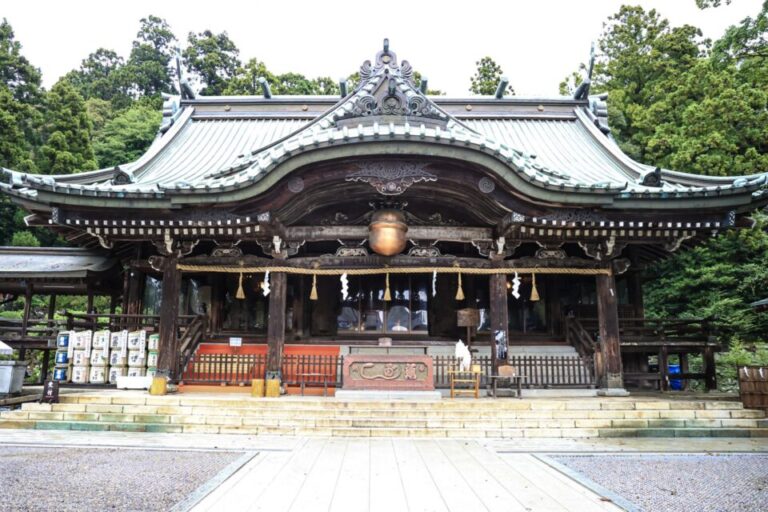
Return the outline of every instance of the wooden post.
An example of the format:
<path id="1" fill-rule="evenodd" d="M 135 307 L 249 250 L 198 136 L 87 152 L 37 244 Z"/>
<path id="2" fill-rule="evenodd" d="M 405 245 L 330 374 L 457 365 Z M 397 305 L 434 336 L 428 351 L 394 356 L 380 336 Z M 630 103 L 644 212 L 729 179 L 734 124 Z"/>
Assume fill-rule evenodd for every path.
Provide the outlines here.
<path id="1" fill-rule="evenodd" d="M 159 338 L 158 371 L 167 371 L 172 380 L 178 380 L 179 362 L 178 316 L 179 298 L 181 283 L 181 272 L 177 269 L 178 258 L 174 256 L 164 257 L 160 315 Z"/>
<path id="2" fill-rule="evenodd" d="M 270 274 L 271 286 L 271 291 L 269 297 L 268 344 L 267 366 L 266 370 L 269 378 L 274 378 L 279 374 L 281 367 L 285 338 L 286 306 L 287 284 L 287 274 L 284 272 L 274 272 Z"/>
<path id="3" fill-rule="evenodd" d="M 703 358 L 705 378 L 705 386 L 707 391 L 716 390 L 717 388 L 717 380 L 716 371 L 715 356 L 713 348 L 709 346 L 706 346 L 703 353 Z"/>
<path id="4" fill-rule="evenodd" d="M 42 351 L 43 355 L 41 365 L 41 371 L 39 381 L 40 384 L 44 384 L 48 374 L 50 359 L 50 349 L 46 349 Z M 56 298 L 56 294 L 50 294 L 49 298 L 48 317 L 47 315 L 48 322 L 47 326 L 49 329 L 53 329 L 53 323 L 55 319 Z"/>
<path id="5" fill-rule="evenodd" d="M 641 272 L 636 270 L 634 271 L 629 271 L 626 275 L 629 299 L 633 307 L 635 318 L 644 318 L 644 301 L 642 287 Z"/>
<path id="6" fill-rule="evenodd" d="M 25 292 L 25 296 L 23 312 L 21 330 L 21 337 L 25 338 L 27 334 L 29 319 L 31 311 L 31 305 L 33 293 L 33 285 L 30 283 L 28 283 Z"/>
<path id="7" fill-rule="evenodd" d="M 493 375 L 497 375 L 499 362 L 506 363 L 509 340 L 508 339 L 508 299 L 506 275 L 502 274 L 492 274 L 489 279 L 490 301 L 491 343 L 491 351 Z M 501 342 L 497 348 L 496 335 L 500 335 Z M 497 353 L 498 348 L 504 351 L 501 354 Z"/>
<path id="8" fill-rule="evenodd" d="M 129 281 L 127 297 L 124 298 L 123 313 L 130 315 L 137 315 L 141 314 L 141 307 L 142 297 L 145 279 L 145 274 L 131 267 L 128 271 L 128 277 Z M 135 318 L 125 322 L 122 328 L 131 329 L 140 322 Z"/>
<path id="9" fill-rule="evenodd" d="M 689 362 L 687 353 L 680 353 L 679 355 L 680 371 L 683 375 L 689 373 Z M 684 378 L 682 382 L 683 386 L 683 390 L 688 390 L 689 386 L 690 380 Z"/>
<path id="10" fill-rule="evenodd" d="M 604 388 L 623 388 L 622 365 L 621 358 L 618 313 L 615 279 L 613 275 L 599 274 L 596 278 L 598 317 L 600 341 L 603 369 L 600 373 L 603 377 L 600 386 Z"/>
<path id="11" fill-rule="evenodd" d="M 660 387 L 662 391 L 669 391 L 669 378 L 668 355 L 668 348 L 665 344 L 661 348 L 659 355 L 659 369 L 661 380 Z"/>

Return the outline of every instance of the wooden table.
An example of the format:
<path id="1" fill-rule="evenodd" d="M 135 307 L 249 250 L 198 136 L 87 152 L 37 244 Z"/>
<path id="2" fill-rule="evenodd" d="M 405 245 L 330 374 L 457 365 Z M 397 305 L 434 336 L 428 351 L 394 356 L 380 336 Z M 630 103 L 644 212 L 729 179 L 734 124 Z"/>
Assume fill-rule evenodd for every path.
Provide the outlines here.
<path id="1" fill-rule="evenodd" d="M 328 396 L 328 375 L 324 373 L 299 373 L 298 376 L 300 380 L 300 385 L 301 395 L 304 396 L 305 387 L 307 378 L 316 377 L 322 377 L 323 381 L 323 396 Z"/>
<path id="2" fill-rule="evenodd" d="M 479 385 L 482 372 L 474 371 L 450 370 L 447 373 L 450 379 L 450 397 L 453 398 L 457 395 L 465 394 L 474 395 L 474 398 L 479 398 Z M 455 383 L 465 383 L 472 384 L 472 387 L 467 389 L 455 388 Z"/>

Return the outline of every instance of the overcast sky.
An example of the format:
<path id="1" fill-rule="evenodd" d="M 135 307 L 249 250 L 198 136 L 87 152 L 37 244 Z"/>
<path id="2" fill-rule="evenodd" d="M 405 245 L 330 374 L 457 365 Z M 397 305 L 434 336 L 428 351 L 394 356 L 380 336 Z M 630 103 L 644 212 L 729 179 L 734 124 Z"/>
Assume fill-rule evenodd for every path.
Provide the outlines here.
<path id="1" fill-rule="evenodd" d="M 12 24 L 25 56 L 43 72 L 45 86 L 50 87 L 59 77 L 79 65 L 81 60 L 99 47 L 113 49 L 126 58 L 142 17 L 152 14 L 165 18 L 181 40 L 191 31 L 226 31 L 239 48 L 242 61 L 254 57 L 264 61 L 272 72 L 296 71 L 311 77 L 323 75 L 337 79 L 354 72 L 365 59 L 372 59 L 387 36 L 394 51 L 430 79 L 430 87 L 440 89 L 453 96 L 465 96 L 477 60 L 487 54 L 499 63 L 519 95 L 554 95 L 562 78 L 588 58 L 590 42 L 597 38 L 607 17 L 617 11 L 622 3 L 633 3 L 656 9 L 676 26 L 687 23 L 700 27 L 706 37 L 717 39 L 728 26 L 759 12 L 761 0 L 734 0 L 732 5 L 700 11 L 693 0 L 600 0 L 578 1 L 556 0 L 456 1 L 405 1 L 363 2 L 330 0 L 298 2 L 282 1 L 272 2 L 215 0 L 206 2 L 166 0 L 93 1 L 73 0 L 60 1 L 4 0 L 0 14 Z"/>

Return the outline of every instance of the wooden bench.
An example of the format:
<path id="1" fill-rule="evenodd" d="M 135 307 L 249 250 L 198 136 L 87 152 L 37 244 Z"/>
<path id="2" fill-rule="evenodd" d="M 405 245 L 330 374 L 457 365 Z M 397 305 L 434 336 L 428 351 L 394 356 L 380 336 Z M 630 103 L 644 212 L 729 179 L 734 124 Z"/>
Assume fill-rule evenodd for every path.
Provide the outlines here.
<path id="1" fill-rule="evenodd" d="M 527 379 L 527 376 L 521 375 L 517 375 L 514 367 L 510 365 L 503 365 L 498 367 L 498 374 L 490 376 L 492 393 L 491 394 L 495 399 L 497 396 L 497 387 L 499 381 L 508 381 L 511 387 L 514 384 L 516 388 L 517 398 L 521 400 L 522 381 Z"/>

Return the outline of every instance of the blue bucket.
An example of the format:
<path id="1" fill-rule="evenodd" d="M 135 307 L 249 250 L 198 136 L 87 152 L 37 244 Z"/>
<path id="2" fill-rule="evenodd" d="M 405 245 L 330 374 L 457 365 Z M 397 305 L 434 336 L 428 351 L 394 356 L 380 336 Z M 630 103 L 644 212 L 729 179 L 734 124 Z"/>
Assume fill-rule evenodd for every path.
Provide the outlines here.
<path id="1" fill-rule="evenodd" d="M 683 389 L 683 381 L 679 379 L 670 379 L 670 389 L 674 390 L 678 390 L 678 391 Z M 668 364 L 668 372 L 670 375 L 679 374 L 681 373 L 680 364 Z"/>
<path id="2" fill-rule="evenodd" d="M 69 362 L 68 353 L 65 351 L 57 351 L 55 355 L 55 364 L 58 365 L 67 365 Z"/>
<path id="3" fill-rule="evenodd" d="M 66 348 L 68 347 L 69 343 L 69 334 L 68 332 L 66 333 L 60 333 L 57 337 L 57 347 Z"/>
<path id="4" fill-rule="evenodd" d="M 53 377 L 54 381 L 65 382 L 68 380 L 68 368 L 66 367 L 64 368 L 55 368 L 54 371 Z"/>

